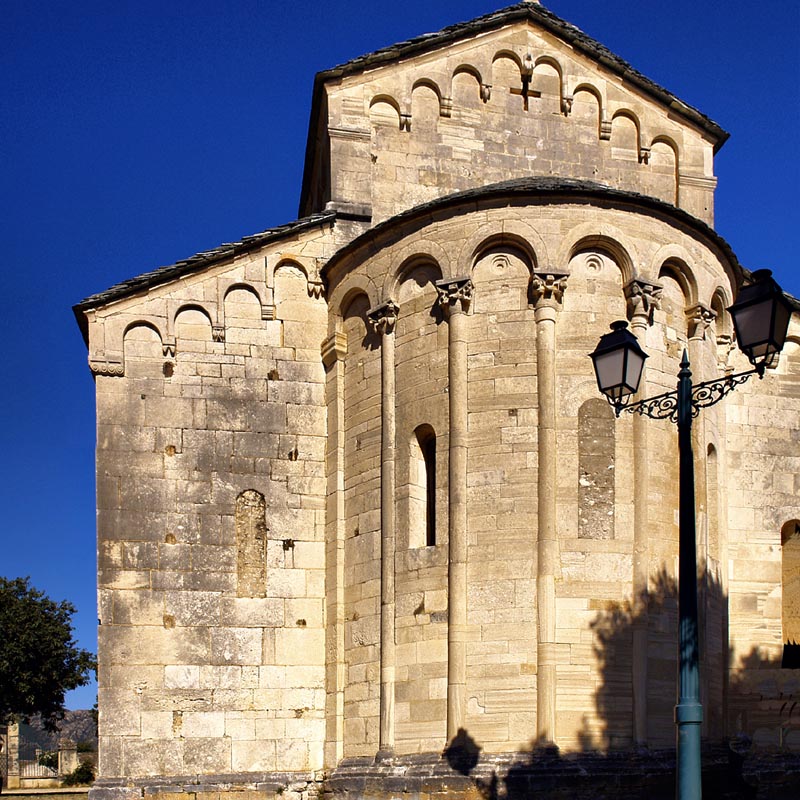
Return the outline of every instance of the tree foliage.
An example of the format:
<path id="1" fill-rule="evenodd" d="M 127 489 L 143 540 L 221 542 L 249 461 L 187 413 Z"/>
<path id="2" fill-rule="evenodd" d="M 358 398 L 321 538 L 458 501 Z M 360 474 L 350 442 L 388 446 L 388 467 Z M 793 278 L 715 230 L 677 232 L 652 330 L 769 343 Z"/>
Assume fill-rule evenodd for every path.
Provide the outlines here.
<path id="1" fill-rule="evenodd" d="M 7 579 L 0 577 L 0 725 L 14 715 L 24 720 L 39 713 L 46 727 L 51 730 L 64 715 L 64 702 L 65 692 L 88 683 L 96 664 L 94 656 L 89 652 L 78 647 L 74 641 L 71 618 L 76 609 L 67 601 L 56 603 L 43 593 L 30 586 L 28 578 Z"/>

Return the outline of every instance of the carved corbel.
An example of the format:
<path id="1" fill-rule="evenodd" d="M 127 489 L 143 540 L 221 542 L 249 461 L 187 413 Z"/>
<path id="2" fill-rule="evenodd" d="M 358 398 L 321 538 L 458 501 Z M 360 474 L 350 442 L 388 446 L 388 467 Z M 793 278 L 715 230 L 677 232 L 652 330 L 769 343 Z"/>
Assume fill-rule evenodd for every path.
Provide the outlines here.
<path id="1" fill-rule="evenodd" d="M 483 102 L 486 103 L 490 100 L 491 96 L 491 92 L 492 86 L 490 84 L 480 83 L 480 97 Z"/>
<path id="2" fill-rule="evenodd" d="M 534 64 L 532 56 L 529 52 L 524 58 L 521 68 L 521 76 L 524 83 L 528 83 L 532 77 L 534 68 Z"/>
<path id="3" fill-rule="evenodd" d="M 474 284 L 469 276 L 460 276 L 458 277 L 436 281 L 434 285 L 438 295 L 437 302 L 443 308 L 448 309 L 460 301 L 463 312 L 468 312 L 473 298 L 474 290 Z"/>
<path id="4" fill-rule="evenodd" d="M 452 98 L 446 97 L 440 97 L 440 116 L 443 117 L 450 118 L 452 114 L 453 103 Z"/>
<path id="5" fill-rule="evenodd" d="M 309 296 L 318 299 L 324 296 L 325 288 L 321 279 L 312 277 L 308 281 L 308 292 Z"/>
<path id="6" fill-rule="evenodd" d="M 641 145 L 639 149 L 639 163 L 649 164 L 651 150 L 652 149 L 648 146 Z"/>
<path id="7" fill-rule="evenodd" d="M 124 362 L 120 359 L 110 358 L 102 360 L 90 357 L 88 361 L 90 370 L 94 375 L 118 377 L 124 376 Z"/>
<path id="8" fill-rule="evenodd" d="M 688 325 L 688 333 L 690 339 L 705 339 L 705 334 L 708 327 L 716 319 L 716 313 L 710 308 L 701 303 L 699 303 L 686 310 L 686 314 Z"/>
<path id="9" fill-rule="evenodd" d="M 533 306 L 537 308 L 542 306 L 559 307 L 563 301 L 563 296 L 567 286 L 568 272 L 551 271 L 534 271 L 530 281 L 530 295 Z"/>
<path id="10" fill-rule="evenodd" d="M 611 139 L 612 127 L 612 122 L 605 119 L 600 121 L 599 136 L 600 140 L 605 140 L 607 141 Z"/>
<path id="11" fill-rule="evenodd" d="M 572 111 L 574 100 L 574 96 L 571 94 L 566 94 L 566 93 L 561 96 L 561 111 L 564 116 L 569 116 Z"/>
<path id="12" fill-rule="evenodd" d="M 399 307 L 393 300 L 389 299 L 383 303 L 367 311 L 367 318 L 374 331 L 380 335 L 392 333 L 396 324 L 399 311 Z"/>
<path id="13" fill-rule="evenodd" d="M 337 361 L 344 361 L 347 351 L 347 337 L 345 333 L 340 331 L 335 331 L 322 342 L 321 349 L 321 355 L 324 367 L 327 369 Z"/>
<path id="14" fill-rule="evenodd" d="M 271 303 L 264 303 L 261 307 L 261 317 L 263 321 L 274 321 L 276 318 L 276 306 Z"/>
<path id="15" fill-rule="evenodd" d="M 652 324 L 654 311 L 660 308 L 661 297 L 663 289 L 660 285 L 640 279 L 634 279 L 624 287 L 624 291 L 627 303 L 628 318 L 632 321 L 637 318 L 645 320 L 647 324 Z"/>
<path id="16" fill-rule="evenodd" d="M 404 130 L 410 133 L 411 129 L 412 119 L 411 114 L 407 113 L 400 113 L 400 131 Z"/>
<path id="17" fill-rule="evenodd" d="M 212 340 L 215 342 L 225 342 L 225 327 L 222 325 L 212 325 Z"/>

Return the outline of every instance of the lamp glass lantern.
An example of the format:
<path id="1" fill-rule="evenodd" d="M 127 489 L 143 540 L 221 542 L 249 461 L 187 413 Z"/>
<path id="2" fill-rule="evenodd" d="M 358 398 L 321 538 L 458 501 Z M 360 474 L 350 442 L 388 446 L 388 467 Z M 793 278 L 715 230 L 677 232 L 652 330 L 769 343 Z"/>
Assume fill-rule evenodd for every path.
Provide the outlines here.
<path id="1" fill-rule="evenodd" d="M 643 351 L 636 338 L 627 328 L 627 321 L 620 320 L 612 323 L 610 332 L 602 336 L 595 350 L 591 355 L 599 390 L 604 394 L 615 407 L 619 408 L 625 405 L 629 397 L 637 392 L 647 354 Z"/>
<path id="2" fill-rule="evenodd" d="M 775 359 L 782 349 L 786 339 L 792 308 L 789 302 L 773 278 L 770 270 L 765 269 L 754 272 L 752 276 L 753 282 L 740 290 L 736 302 L 728 310 L 733 320 L 738 345 L 754 366 L 771 366 Z"/>

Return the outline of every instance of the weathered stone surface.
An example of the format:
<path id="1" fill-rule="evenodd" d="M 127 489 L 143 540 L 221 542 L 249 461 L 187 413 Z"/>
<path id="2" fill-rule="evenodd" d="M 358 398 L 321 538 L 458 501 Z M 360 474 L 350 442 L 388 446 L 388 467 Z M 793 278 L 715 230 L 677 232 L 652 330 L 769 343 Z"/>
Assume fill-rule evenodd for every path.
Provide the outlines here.
<path id="1" fill-rule="evenodd" d="M 542 8 L 526 3 L 321 74 L 302 206 L 309 217 L 147 275 L 82 303 L 97 391 L 100 773 L 93 800 L 195 794 L 195 800 L 357 798 L 587 797 L 600 780 L 610 796 L 657 796 L 669 783 L 674 730 L 678 476 L 674 425 L 615 415 L 598 394 L 587 355 L 614 319 L 627 319 L 649 355 L 643 393 L 671 392 L 684 348 L 698 382 L 748 367 L 732 346 L 729 305 L 747 274 L 713 229 L 713 155 L 725 132 Z M 781 667 L 782 645 L 798 632 L 797 532 L 800 528 L 800 322 L 795 314 L 780 364 L 697 417 L 693 428 L 696 486 L 704 739 L 714 744 L 736 731 L 757 748 L 800 749 L 794 672 Z M 439 756 L 455 739 L 471 745 L 450 764 Z M 556 743 L 562 755 L 530 750 L 537 739 Z M 715 752 L 710 769 L 728 762 Z"/>

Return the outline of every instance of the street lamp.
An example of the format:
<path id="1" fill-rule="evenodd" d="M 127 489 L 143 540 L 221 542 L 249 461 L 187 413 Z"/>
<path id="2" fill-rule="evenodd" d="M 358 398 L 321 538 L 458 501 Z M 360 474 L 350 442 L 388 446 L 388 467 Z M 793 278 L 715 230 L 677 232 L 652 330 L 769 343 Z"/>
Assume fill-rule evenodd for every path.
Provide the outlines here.
<path id="1" fill-rule="evenodd" d="M 699 800 L 701 796 L 701 773 L 700 740 L 702 709 L 699 696 L 699 655 L 694 470 L 691 436 L 692 419 L 699 414 L 701 408 L 713 405 L 754 374 L 762 378 L 767 367 L 775 364 L 786 338 L 792 307 L 767 269 L 752 274 L 752 283 L 742 288 L 736 302 L 728 310 L 732 316 L 738 345 L 753 365 L 752 369 L 693 386 L 687 352 L 683 353 L 676 390 L 630 404 L 630 399 L 638 389 L 646 355 L 624 321 L 613 322 L 610 333 L 604 335 L 591 355 L 599 388 L 619 416 L 623 411 L 657 419 L 669 419 L 678 425 L 679 465 L 679 690 L 675 714 L 677 733 L 677 797 L 681 800 Z"/>

